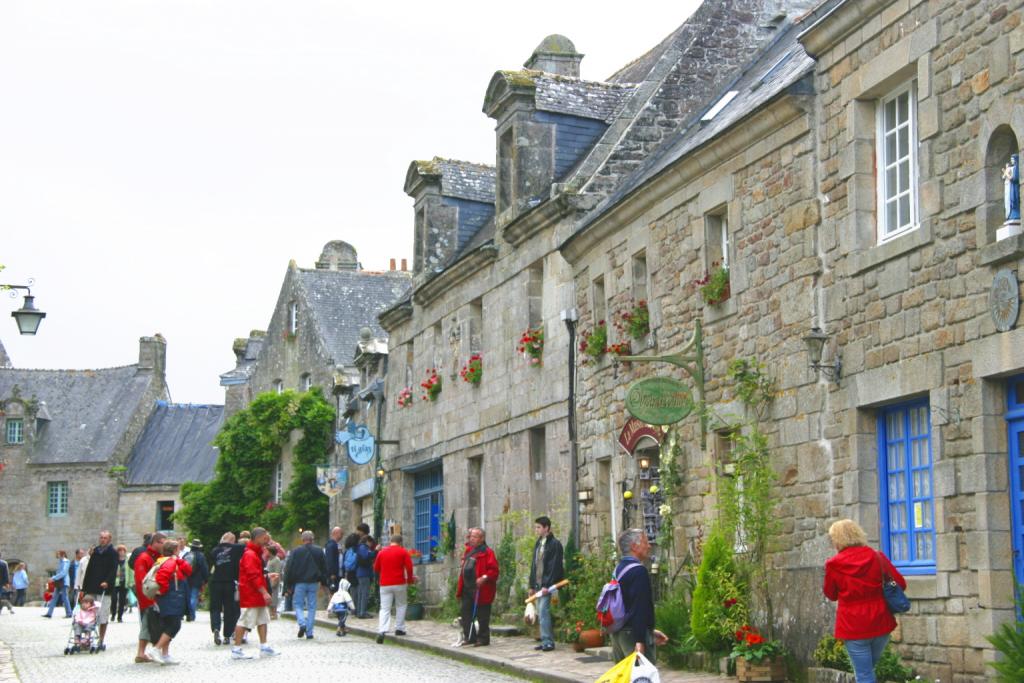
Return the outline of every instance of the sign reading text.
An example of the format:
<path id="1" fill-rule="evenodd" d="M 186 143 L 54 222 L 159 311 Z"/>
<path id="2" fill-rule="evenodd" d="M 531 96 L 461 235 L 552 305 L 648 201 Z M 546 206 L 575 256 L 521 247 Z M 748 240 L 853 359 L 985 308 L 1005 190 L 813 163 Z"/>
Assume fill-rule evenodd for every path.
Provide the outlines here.
<path id="1" fill-rule="evenodd" d="M 645 437 L 652 439 L 656 444 L 661 444 L 662 432 L 658 428 L 634 418 L 630 418 L 624 426 L 618 438 L 619 443 L 627 453 L 632 454 L 634 453 L 640 441 Z"/>

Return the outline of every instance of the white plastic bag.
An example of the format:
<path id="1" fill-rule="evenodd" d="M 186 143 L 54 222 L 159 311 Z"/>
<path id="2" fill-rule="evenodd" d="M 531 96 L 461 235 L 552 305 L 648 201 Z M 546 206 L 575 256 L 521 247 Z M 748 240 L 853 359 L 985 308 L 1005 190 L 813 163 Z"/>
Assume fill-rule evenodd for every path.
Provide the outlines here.
<path id="1" fill-rule="evenodd" d="M 635 653 L 636 658 L 631 673 L 630 683 L 660 683 L 660 676 L 656 667 L 643 654 Z"/>
<path id="2" fill-rule="evenodd" d="M 537 610 L 535 605 L 532 601 L 526 605 L 524 616 L 525 623 L 529 625 L 533 625 L 537 623 Z"/>

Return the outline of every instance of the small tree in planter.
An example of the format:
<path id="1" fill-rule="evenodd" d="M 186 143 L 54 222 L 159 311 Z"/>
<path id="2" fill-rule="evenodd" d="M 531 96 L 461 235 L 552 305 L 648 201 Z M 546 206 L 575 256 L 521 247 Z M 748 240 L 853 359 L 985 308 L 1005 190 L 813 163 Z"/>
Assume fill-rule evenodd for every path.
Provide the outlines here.
<path id="1" fill-rule="evenodd" d="M 442 390 L 442 378 L 438 374 L 436 368 L 432 368 L 427 371 L 427 378 L 420 385 L 424 392 L 422 400 L 436 401 Z"/>
<path id="2" fill-rule="evenodd" d="M 521 336 L 519 340 L 518 352 L 522 354 L 529 359 L 529 364 L 536 367 L 543 365 L 542 358 L 545 340 L 543 326 L 535 328 L 528 328 Z"/>
<path id="3" fill-rule="evenodd" d="M 595 360 L 601 357 L 607 350 L 607 328 L 605 320 L 600 320 L 596 326 L 590 331 L 583 331 L 580 336 L 579 351 L 584 354 Z"/>
<path id="4" fill-rule="evenodd" d="M 482 379 L 482 354 L 477 353 L 472 355 L 460 371 L 460 375 L 464 382 L 469 383 L 475 386 L 479 385 Z"/>
<path id="5" fill-rule="evenodd" d="M 713 305 L 720 303 L 728 299 L 731 293 L 730 286 L 730 279 L 728 267 L 715 262 L 710 271 L 706 272 L 702 278 L 693 281 L 694 285 L 698 287 L 701 295 L 706 304 Z"/>

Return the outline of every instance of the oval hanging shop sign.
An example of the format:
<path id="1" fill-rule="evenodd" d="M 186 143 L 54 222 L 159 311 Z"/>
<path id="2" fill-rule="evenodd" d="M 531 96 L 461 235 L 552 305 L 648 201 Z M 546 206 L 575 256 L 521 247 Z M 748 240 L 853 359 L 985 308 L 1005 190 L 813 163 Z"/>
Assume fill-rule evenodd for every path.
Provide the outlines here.
<path id="1" fill-rule="evenodd" d="M 692 411 L 694 406 L 690 389 L 680 381 L 666 377 L 654 377 L 638 381 L 630 387 L 626 397 L 626 407 L 630 414 L 640 420 L 649 424 L 660 425 L 672 424 L 685 418 Z"/>

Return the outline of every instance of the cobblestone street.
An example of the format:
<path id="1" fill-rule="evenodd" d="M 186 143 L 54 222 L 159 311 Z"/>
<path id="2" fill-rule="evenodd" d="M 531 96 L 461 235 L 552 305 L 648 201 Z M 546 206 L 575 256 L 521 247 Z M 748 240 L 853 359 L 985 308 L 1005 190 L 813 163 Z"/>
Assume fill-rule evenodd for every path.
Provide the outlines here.
<path id="1" fill-rule="evenodd" d="M 295 639 L 295 621 L 281 620 L 270 623 L 269 642 L 281 651 L 281 656 L 262 661 L 230 661 L 228 646 L 215 646 L 210 635 L 208 613 L 202 612 L 195 623 L 185 624 L 171 647 L 171 655 L 182 662 L 177 667 L 133 663 L 138 625 L 134 614 L 122 624 L 112 624 L 108 633 L 108 650 L 101 654 L 65 656 L 63 652 L 69 631 L 70 619 L 42 619 L 38 609 L 24 608 L 0 619 L 0 682 L 19 681 L 23 683 L 46 683 L 61 680 L 106 682 L 181 679 L 192 681 L 224 681 L 236 676 L 249 680 L 261 679 L 270 681 L 344 679 L 354 676 L 363 681 L 415 681 L 419 683 L 465 681 L 483 683 L 522 680 L 494 672 L 391 645 L 376 645 L 373 641 L 356 636 L 336 638 L 332 630 L 319 630 L 314 641 Z M 4 646 L 10 649 L 17 676 L 6 670 L 8 660 L 3 654 Z"/>

